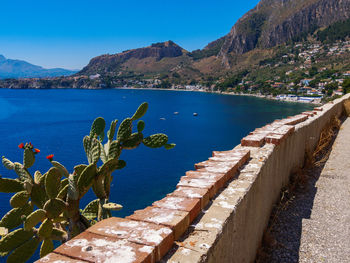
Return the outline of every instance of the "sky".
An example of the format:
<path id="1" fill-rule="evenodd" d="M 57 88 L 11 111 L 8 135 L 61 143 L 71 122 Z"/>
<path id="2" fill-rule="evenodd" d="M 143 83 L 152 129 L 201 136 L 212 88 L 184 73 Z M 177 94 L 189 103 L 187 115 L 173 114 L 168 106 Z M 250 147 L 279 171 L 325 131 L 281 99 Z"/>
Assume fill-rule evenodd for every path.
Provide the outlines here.
<path id="1" fill-rule="evenodd" d="M 227 34 L 236 21 L 259 2 L 258 0 L 200 0 L 179 0 L 175 1 L 159 0 L 148 1 L 136 0 L 121 1 L 117 0 L 100 0 L 96 1 L 88 0 L 32 0 L 1 0 L 0 31 L 0 54 L 12 59 L 19 59 L 48 68 L 62 67 L 68 69 L 80 69 L 87 65 L 90 59 L 96 56 L 104 54 L 115 54 L 124 50 L 148 46 L 153 43 L 171 40 L 189 51 L 202 48 L 210 42 Z"/>

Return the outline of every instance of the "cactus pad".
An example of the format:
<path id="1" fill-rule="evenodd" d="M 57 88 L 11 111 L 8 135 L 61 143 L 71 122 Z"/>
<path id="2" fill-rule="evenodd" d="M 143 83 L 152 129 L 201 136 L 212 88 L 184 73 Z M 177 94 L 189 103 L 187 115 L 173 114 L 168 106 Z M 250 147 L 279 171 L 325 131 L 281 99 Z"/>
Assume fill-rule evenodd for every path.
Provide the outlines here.
<path id="1" fill-rule="evenodd" d="M 99 199 L 94 199 L 96 200 L 91 201 L 85 208 L 82 213 L 85 217 L 89 220 L 95 219 L 97 217 L 99 204 Z"/>
<path id="2" fill-rule="evenodd" d="M 100 136 L 102 135 L 100 134 L 104 134 L 105 124 L 105 120 L 101 117 L 99 117 L 95 119 L 91 127 L 90 133 L 90 137 L 94 137 L 95 135 Z"/>
<path id="3" fill-rule="evenodd" d="M 17 248 L 9 255 L 7 259 L 7 263 L 20 263 L 25 262 L 30 259 L 32 255 L 33 255 L 37 248 L 40 243 L 40 239 L 38 238 L 32 238 Z"/>
<path id="4" fill-rule="evenodd" d="M 66 238 L 67 234 L 65 231 L 55 228 L 53 228 L 51 235 L 51 239 L 56 240 L 62 240 Z"/>
<path id="5" fill-rule="evenodd" d="M 143 139 L 143 137 L 142 133 L 133 133 L 127 140 L 126 139 L 122 145 L 122 148 L 125 149 L 133 149 L 139 146 Z"/>
<path id="6" fill-rule="evenodd" d="M 59 169 L 59 170 L 64 177 L 68 178 L 69 174 L 69 173 L 65 167 L 60 163 L 56 161 L 51 161 L 51 164 L 58 169 Z"/>
<path id="7" fill-rule="evenodd" d="M 148 103 L 146 102 L 145 102 L 141 104 L 138 108 L 135 113 L 132 117 L 132 118 L 130 119 L 135 120 L 139 119 L 143 117 L 147 111 L 148 107 Z"/>
<path id="8" fill-rule="evenodd" d="M 25 168 L 29 168 L 34 164 L 35 160 L 35 156 L 32 150 L 28 148 L 25 148 L 25 149 L 23 153 L 23 164 Z"/>
<path id="9" fill-rule="evenodd" d="M 114 203 L 106 203 L 108 204 L 103 204 L 103 208 L 108 210 L 117 211 L 121 210 L 123 207 L 122 205 Z"/>
<path id="10" fill-rule="evenodd" d="M 127 118 L 123 120 L 123 121 L 120 125 L 117 134 L 117 140 L 122 142 L 123 141 L 127 139 L 128 139 L 132 132 L 132 120 L 129 118 Z"/>
<path id="11" fill-rule="evenodd" d="M 28 231 L 26 231 L 22 228 L 18 229 L 17 229 L 3 237 L 0 241 L 0 253 L 7 253 L 11 251 L 24 243 L 29 240 L 33 236 L 33 232 L 32 230 Z"/>
<path id="12" fill-rule="evenodd" d="M 144 129 L 145 127 L 145 122 L 141 120 L 139 121 L 138 121 L 137 125 L 137 129 L 140 134 Z"/>
<path id="13" fill-rule="evenodd" d="M 158 148 L 163 146 L 167 143 L 168 139 L 168 136 L 164 134 L 160 133 L 159 134 L 155 134 L 145 138 L 143 140 L 144 145 L 151 148 Z"/>
<path id="14" fill-rule="evenodd" d="M 39 209 L 29 214 L 24 223 L 24 229 L 27 231 L 29 231 L 34 227 L 40 222 L 44 220 L 46 217 L 46 211 L 42 209 Z"/>
<path id="15" fill-rule="evenodd" d="M 43 223 L 41 225 L 38 230 L 38 234 L 41 239 L 42 237 L 42 239 L 50 237 L 52 233 L 53 228 L 53 224 L 50 219 L 45 219 Z"/>
<path id="16" fill-rule="evenodd" d="M 166 144 L 164 145 L 165 149 L 169 150 L 174 148 L 176 145 L 177 144 L 172 143 L 170 144 Z"/>
<path id="17" fill-rule="evenodd" d="M 86 191 L 90 188 L 94 178 L 96 177 L 97 173 L 97 169 L 96 164 L 91 164 L 85 168 L 79 177 L 77 183 L 80 197 L 81 196 L 86 193 Z"/>
<path id="18" fill-rule="evenodd" d="M 10 198 L 10 203 L 13 208 L 17 208 L 21 207 L 25 205 L 29 198 L 29 193 L 28 195 L 27 191 L 21 191 L 12 196 L 11 200 Z"/>
<path id="19" fill-rule="evenodd" d="M 6 227 L 8 229 L 12 229 L 17 227 L 22 224 L 21 216 L 24 215 L 26 216 L 32 212 L 32 208 L 29 204 L 25 204 L 22 208 L 15 208 L 6 213 L 3 217 L 0 222 L 0 226 L 2 227 Z"/>
<path id="20" fill-rule="evenodd" d="M 113 141 L 110 145 L 108 156 L 108 159 L 118 159 L 121 153 L 121 149 L 119 143 L 117 141 Z"/>
<path id="21" fill-rule="evenodd" d="M 66 204 L 63 200 L 56 198 L 55 199 L 51 199 L 46 202 L 44 206 L 44 211 L 45 209 L 48 218 L 55 218 L 59 216 L 66 208 Z"/>
<path id="22" fill-rule="evenodd" d="M 4 166 L 6 168 L 10 170 L 13 170 L 15 167 L 14 163 L 9 160 L 3 156 L 2 159 L 2 163 Z"/>
<path id="23" fill-rule="evenodd" d="M 56 198 L 60 188 L 61 173 L 59 169 L 55 167 L 52 167 L 48 172 L 45 179 L 45 186 L 46 192 L 49 198 Z"/>
<path id="24" fill-rule="evenodd" d="M 40 256 L 41 258 L 52 252 L 54 248 L 54 245 L 51 239 L 45 239 L 42 243 L 40 249 Z"/>
<path id="25" fill-rule="evenodd" d="M 111 141 L 112 141 L 115 134 L 116 127 L 118 120 L 113 120 L 111 123 L 109 131 L 107 132 L 108 140 Z"/>
<path id="26" fill-rule="evenodd" d="M 9 193 L 15 193 L 24 190 L 24 184 L 21 182 L 15 179 L 1 178 L 0 179 L 0 192 Z"/>
<path id="27" fill-rule="evenodd" d="M 19 163 L 15 162 L 14 165 L 15 165 L 14 169 L 18 176 L 21 181 L 30 180 L 28 181 L 33 181 L 33 179 L 27 170 Z"/>
<path id="28" fill-rule="evenodd" d="M 31 191 L 31 199 L 35 205 L 39 207 L 40 208 L 42 208 L 45 203 L 47 199 L 46 192 L 44 188 L 45 187 L 39 186 L 41 185 L 34 184 Z"/>

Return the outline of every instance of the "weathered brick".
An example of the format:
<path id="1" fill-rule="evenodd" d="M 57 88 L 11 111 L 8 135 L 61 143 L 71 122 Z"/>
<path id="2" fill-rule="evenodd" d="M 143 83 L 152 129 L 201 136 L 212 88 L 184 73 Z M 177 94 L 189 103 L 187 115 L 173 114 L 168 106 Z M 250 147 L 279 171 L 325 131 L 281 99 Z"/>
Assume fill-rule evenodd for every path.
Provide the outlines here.
<path id="1" fill-rule="evenodd" d="M 300 115 L 293 116 L 283 120 L 284 123 L 288 125 L 295 125 L 304 121 L 308 119 L 308 116 L 300 114 Z"/>
<path id="2" fill-rule="evenodd" d="M 172 210 L 163 208 L 153 207 L 147 207 L 146 209 L 140 210 L 135 211 L 131 216 L 125 217 L 128 219 L 153 223 L 170 227 L 173 231 L 175 240 L 177 240 L 187 229 L 190 223 L 190 217 L 188 212 L 177 210 Z"/>
<path id="3" fill-rule="evenodd" d="M 185 175 L 191 178 L 195 178 L 207 180 L 215 180 L 216 182 L 214 187 L 215 189 L 215 193 L 217 193 L 226 183 L 231 177 L 229 177 L 230 173 L 229 175 L 230 170 L 228 173 L 222 173 L 206 172 L 208 171 L 204 168 L 205 169 L 200 169 L 196 171 L 187 171 Z"/>
<path id="4" fill-rule="evenodd" d="M 179 210 L 189 212 L 190 219 L 190 223 L 197 217 L 201 210 L 201 206 L 200 201 L 199 199 L 188 198 L 175 196 L 173 195 L 169 195 L 164 198 L 160 200 L 153 203 L 153 206 L 161 208 L 163 208 L 175 210 Z"/>
<path id="5" fill-rule="evenodd" d="M 168 195 L 172 195 L 182 197 L 191 198 L 200 200 L 201 205 L 201 209 L 203 209 L 209 202 L 209 190 L 204 188 L 184 187 L 179 187 L 172 193 Z"/>
<path id="6" fill-rule="evenodd" d="M 265 136 L 263 135 L 257 135 L 253 134 L 255 135 L 249 135 L 245 137 L 241 140 L 241 145 L 244 146 L 256 147 L 260 147 L 264 144 L 265 140 Z"/>
<path id="7" fill-rule="evenodd" d="M 284 125 L 274 130 L 272 133 L 277 134 L 287 135 L 288 136 L 292 134 L 295 130 L 295 126 L 291 125 Z"/>
<path id="8" fill-rule="evenodd" d="M 99 222 L 89 228 L 87 231 L 97 234 L 117 238 L 127 239 L 129 241 L 134 242 L 145 245 L 155 247 L 155 255 L 156 261 L 159 261 L 168 251 L 172 246 L 174 241 L 174 236 L 173 232 L 170 228 L 152 223 L 144 222 L 121 218 L 112 217 Z"/>
<path id="9" fill-rule="evenodd" d="M 150 246 L 141 245 L 130 242 L 125 239 L 118 239 L 106 236 L 99 235 L 85 231 L 76 237 L 66 242 L 53 251 L 53 252 L 73 258 L 83 260 L 94 263 L 111 262 L 119 262 L 148 263 L 155 262 L 155 254 L 154 247 Z"/>
<path id="10" fill-rule="evenodd" d="M 180 187 L 192 187 L 196 188 L 207 189 L 209 193 L 209 198 L 212 198 L 215 194 L 215 187 L 216 181 L 214 180 L 208 180 L 197 178 L 193 178 L 185 176 L 182 176 L 180 180 L 178 184 L 177 183 L 177 188 Z"/>
<path id="11" fill-rule="evenodd" d="M 85 263 L 89 261 L 87 261 L 73 259 L 59 254 L 53 253 L 51 253 L 46 256 L 34 262 L 39 263 Z"/>
<path id="12" fill-rule="evenodd" d="M 276 145 L 279 145 L 286 137 L 286 135 L 284 134 L 272 134 L 268 135 L 265 139 L 267 144 L 268 143 Z"/>

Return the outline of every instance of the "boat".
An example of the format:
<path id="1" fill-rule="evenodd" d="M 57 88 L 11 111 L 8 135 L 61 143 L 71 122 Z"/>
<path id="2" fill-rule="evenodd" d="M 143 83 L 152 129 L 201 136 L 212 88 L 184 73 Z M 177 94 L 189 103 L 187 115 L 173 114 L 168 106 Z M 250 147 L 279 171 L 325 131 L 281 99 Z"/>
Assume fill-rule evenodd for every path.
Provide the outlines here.
<path id="1" fill-rule="evenodd" d="M 198 116 L 198 113 L 194 112 L 196 113 L 193 113 L 193 116 Z"/>

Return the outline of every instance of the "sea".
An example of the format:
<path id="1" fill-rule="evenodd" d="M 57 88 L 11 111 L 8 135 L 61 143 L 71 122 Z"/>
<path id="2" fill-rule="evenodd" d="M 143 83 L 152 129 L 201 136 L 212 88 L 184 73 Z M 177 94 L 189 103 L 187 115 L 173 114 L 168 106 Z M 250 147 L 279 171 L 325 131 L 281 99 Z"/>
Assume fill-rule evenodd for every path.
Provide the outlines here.
<path id="1" fill-rule="evenodd" d="M 123 209 L 112 214 L 121 218 L 131 214 L 136 210 L 145 208 L 174 190 L 181 176 L 185 176 L 185 171 L 194 169 L 194 163 L 208 159 L 214 150 L 230 150 L 240 143 L 241 138 L 253 130 L 277 119 L 293 115 L 312 108 L 311 105 L 281 102 L 246 96 L 235 96 L 195 92 L 152 90 L 118 89 L 90 90 L 62 89 L 32 90 L 20 90 L 0 89 L 0 154 L 15 162 L 22 162 L 23 150 L 18 148 L 19 143 L 31 142 L 40 152 L 33 167 L 28 169 L 33 173 L 38 170 L 44 173 L 52 166 L 45 157 L 50 154 L 54 154 L 54 159 L 67 167 L 68 171 L 72 172 L 75 165 L 88 164 L 82 144 L 83 137 L 89 134 L 91 124 L 96 117 L 104 117 L 107 123 L 107 131 L 111 121 L 117 118 L 121 122 L 124 118 L 132 116 L 139 105 L 143 102 L 149 102 L 149 110 L 143 118 L 146 124 L 144 131 L 145 136 L 157 133 L 168 134 L 170 143 L 175 143 L 176 147 L 171 150 L 147 148 L 143 145 L 133 150 L 123 150 L 120 159 L 125 160 L 127 164 L 125 168 L 114 172 L 110 201 L 123 205 Z M 9 204 L 10 194 L 1 193 L 0 216 L 4 215 L 11 208 Z M 16 178 L 14 171 L 10 171 L 1 166 L 0 173 L 2 177 Z M 81 201 L 82 208 L 90 201 L 96 198 L 91 190 Z"/>

